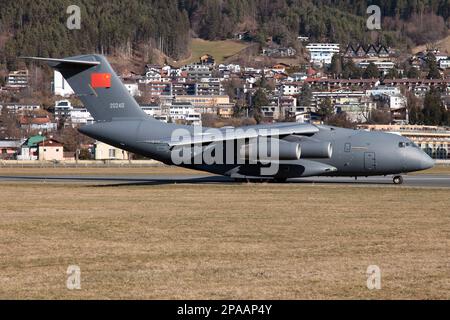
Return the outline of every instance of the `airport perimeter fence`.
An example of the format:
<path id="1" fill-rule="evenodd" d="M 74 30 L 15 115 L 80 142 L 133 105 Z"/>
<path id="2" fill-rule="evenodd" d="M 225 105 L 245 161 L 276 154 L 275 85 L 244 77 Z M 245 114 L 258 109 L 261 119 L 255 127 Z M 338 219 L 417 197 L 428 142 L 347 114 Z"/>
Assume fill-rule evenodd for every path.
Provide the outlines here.
<path id="1" fill-rule="evenodd" d="M 438 165 L 447 166 L 445 167 L 450 166 L 450 159 L 448 160 L 436 160 L 436 164 Z"/>

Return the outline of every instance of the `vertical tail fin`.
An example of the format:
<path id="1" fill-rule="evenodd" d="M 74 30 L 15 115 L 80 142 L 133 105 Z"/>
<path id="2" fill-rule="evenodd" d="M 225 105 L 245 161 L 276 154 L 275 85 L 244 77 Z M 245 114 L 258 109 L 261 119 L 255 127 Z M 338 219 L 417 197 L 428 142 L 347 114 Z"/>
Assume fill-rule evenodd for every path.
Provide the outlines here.
<path id="1" fill-rule="evenodd" d="M 27 57 L 29 59 L 43 61 L 60 72 L 72 88 L 79 99 L 80 99 L 96 121 L 111 121 L 117 118 L 148 118 L 128 91 L 114 71 L 105 57 L 100 55 L 85 55 L 62 59 L 58 59 Z"/>

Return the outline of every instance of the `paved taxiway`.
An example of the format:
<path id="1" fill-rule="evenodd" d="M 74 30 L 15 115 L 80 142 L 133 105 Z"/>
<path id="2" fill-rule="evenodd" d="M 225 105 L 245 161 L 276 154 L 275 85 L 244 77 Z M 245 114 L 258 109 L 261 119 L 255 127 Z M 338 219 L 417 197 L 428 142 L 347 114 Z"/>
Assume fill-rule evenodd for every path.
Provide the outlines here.
<path id="1" fill-rule="evenodd" d="M 208 184 L 221 183 L 234 183 L 234 181 L 228 177 L 207 175 L 176 175 L 172 176 L 162 175 L 130 176 L 87 176 L 83 175 L 69 176 L 0 176 L 0 182 L 14 181 L 17 182 L 21 181 L 26 182 L 51 182 L 78 183 L 82 182 L 99 184 L 104 185 L 148 185 L 171 184 L 191 184 L 204 183 Z M 359 178 L 355 182 L 354 178 L 319 177 L 296 179 L 289 180 L 288 183 L 325 184 L 343 184 L 366 185 L 392 185 L 392 177 L 379 177 Z M 450 188 L 450 175 L 410 175 L 404 177 L 404 185 L 415 187 L 439 187 Z"/>

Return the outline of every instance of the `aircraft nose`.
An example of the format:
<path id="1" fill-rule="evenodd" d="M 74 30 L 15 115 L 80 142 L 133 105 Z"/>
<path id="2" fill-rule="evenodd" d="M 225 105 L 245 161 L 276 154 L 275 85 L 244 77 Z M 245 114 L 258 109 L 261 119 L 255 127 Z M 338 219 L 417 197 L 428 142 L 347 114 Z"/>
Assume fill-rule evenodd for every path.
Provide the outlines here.
<path id="1" fill-rule="evenodd" d="M 406 156 L 406 167 L 409 172 L 419 171 L 429 169 L 435 166 L 435 162 L 430 156 L 420 149 L 412 149 L 412 148 L 407 151 Z"/>
<path id="2" fill-rule="evenodd" d="M 421 159 L 421 170 L 424 170 L 429 169 L 434 167 L 435 163 L 435 162 L 429 155 L 424 152 L 423 153 Z"/>

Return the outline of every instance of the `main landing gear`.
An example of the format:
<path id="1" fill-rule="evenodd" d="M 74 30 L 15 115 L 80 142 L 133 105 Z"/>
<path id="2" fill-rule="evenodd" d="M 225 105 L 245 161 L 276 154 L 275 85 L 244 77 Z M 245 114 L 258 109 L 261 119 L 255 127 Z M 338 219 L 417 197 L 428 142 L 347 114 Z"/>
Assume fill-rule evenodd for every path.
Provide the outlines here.
<path id="1" fill-rule="evenodd" d="M 403 184 L 404 181 L 402 176 L 394 176 L 393 179 L 393 183 L 397 185 L 399 185 Z"/>

